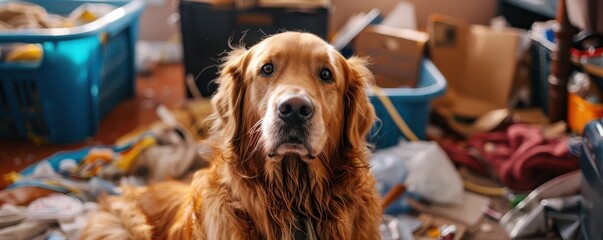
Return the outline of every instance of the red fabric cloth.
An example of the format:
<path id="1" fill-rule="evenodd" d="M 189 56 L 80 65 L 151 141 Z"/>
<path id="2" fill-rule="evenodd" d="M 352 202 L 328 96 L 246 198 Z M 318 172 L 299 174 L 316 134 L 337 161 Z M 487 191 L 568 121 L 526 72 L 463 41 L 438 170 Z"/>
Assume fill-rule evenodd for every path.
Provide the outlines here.
<path id="1" fill-rule="evenodd" d="M 505 131 L 477 134 L 469 139 L 466 146 L 460 146 L 447 142 L 441 143 L 442 147 L 456 164 L 464 165 L 481 174 L 487 174 L 485 167 L 476 159 L 467 152 L 470 147 L 477 149 L 485 161 L 490 164 L 500 181 L 508 187 L 515 190 L 532 190 L 549 180 L 562 174 L 578 169 L 578 159 L 569 153 L 567 143 L 567 137 L 562 137 L 551 139 L 545 138 L 541 129 L 520 123 L 509 126 Z"/>

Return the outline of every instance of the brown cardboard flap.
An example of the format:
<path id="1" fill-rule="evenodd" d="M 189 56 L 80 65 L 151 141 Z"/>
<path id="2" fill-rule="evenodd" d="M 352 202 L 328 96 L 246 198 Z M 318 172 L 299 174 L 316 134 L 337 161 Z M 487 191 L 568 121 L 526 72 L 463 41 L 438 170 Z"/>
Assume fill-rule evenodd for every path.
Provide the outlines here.
<path id="1" fill-rule="evenodd" d="M 428 35 L 422 32 L 380 25 L 375 25 L 367 28 L 358 35 L 356 45 L 357 53 L 362 56 L 371 56 L 373 64 L 370 68 L 376 76 L 376 84 L 381 87 L 392 88 L 405 86 L 412 87 L 416 86 L 420 62 L 423 55 L 424 46 L 428 39 Z"/>
<path id="2" fill-rule="evenodd" d="M 502 123 L 509 115 L 509 109 L 501 109 L 490 111 L 482 115 L 478 118 L 472 123 L 464 123 L 456 121 L 453 116 L 449 109 L 439 106 L 435 106 L 434 111 L 441 116 L 445 118 L 447 125 L 451 128 L 457 133 L 463 136 L 468 137 L 478 133 L 484 132 L 488 132 L 494 129 Z"/>
<path id="3" fill-rule="evenodd" d="M 443 98 L 438 99 L 433 103 L 435 108 L 445 108 L 451 116 L 457 116 L 465 118 L 474 118 L 480 116 L 489 112 L 495 109 L 505 108 L 505 106 L 501 107 L 495 103 L 485 100 L 476 98 L 459 93 L 453 89 L 449 89 L 446 94 Z"/>
<path id="4" fill-rule="evenodd" d="M 471 118 L 472 117 L 481 116 L 493 110 L 502 108 L 506 107 L 488 101 L 484 101 L 480 99 L 471 97 L 460 97 L 455 100 L 455 102 L 451 108 L 451 109 L 455 116 L 463 117 L 467 117 Z"/>

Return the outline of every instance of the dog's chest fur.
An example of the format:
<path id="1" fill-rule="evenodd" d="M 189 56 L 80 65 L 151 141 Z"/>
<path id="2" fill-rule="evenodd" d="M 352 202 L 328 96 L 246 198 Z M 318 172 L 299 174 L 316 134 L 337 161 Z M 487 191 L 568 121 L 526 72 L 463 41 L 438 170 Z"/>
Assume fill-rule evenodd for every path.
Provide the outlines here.
<path id="1" fill-rule="evenodd" d="M 317 178 L 308 163 L 302 161 L 295 156 L 287 156 L 272 168 L 268 168 L 261 174 L 253 178 L 237 178 L 242 188 L 233 189 L 232 193 L 243 193 L 233 195 L 241 207 L 238 212 L 239 217 L 248 224 L 250 238 L 273 239 L 298 239 L 293 236 L 307 236 L 301 239 L 310 239 L 314 232 L 319 235 L 326 230 L 320 227 L 325 223 L 332 221 L 339 221 L 343 219 L 334 219 L 334 216 L 342 216 L 341 212 L 352 207 L 347 203 L 352 203 L 353 194 L 340 194 L 337 190 L 340 186 L 329 178 Z"/>

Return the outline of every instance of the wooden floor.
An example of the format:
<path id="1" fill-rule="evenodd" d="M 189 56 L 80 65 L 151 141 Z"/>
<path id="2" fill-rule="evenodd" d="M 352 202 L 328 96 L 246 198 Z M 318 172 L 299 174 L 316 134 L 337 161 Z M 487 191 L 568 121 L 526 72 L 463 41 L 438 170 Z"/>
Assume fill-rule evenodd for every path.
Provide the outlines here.
<path id="1" fill-rule="evenodd" d="M 183 103 L 185 96 L 183 65 L 178 64 L 172 65 L 161 65 L 154 69 L 152 73 L 148 75 L 137 77 L 137 83 L 136 96 L 121 103 L 107 116 L 101 120 L 100 128 L 97 135 L 77 144 L 59 145 L 46 144 L 37 146 L 30 142 L 23 140 L 0 140 L 0 190 L 5 188 L 9 183 L 4 180 L 4 174 L 14 171 L 18 171 L 31 164 L 59 151 L 71 150 L 80 148 L 85 146 L 101 144 L 113 144 L 117 138 L 141 125 L 146 125 L 152 123 L 158 119 L 155 114 L 155 110 L 158 105 L 163 104 L 170 108 L 175 107 Z"/>

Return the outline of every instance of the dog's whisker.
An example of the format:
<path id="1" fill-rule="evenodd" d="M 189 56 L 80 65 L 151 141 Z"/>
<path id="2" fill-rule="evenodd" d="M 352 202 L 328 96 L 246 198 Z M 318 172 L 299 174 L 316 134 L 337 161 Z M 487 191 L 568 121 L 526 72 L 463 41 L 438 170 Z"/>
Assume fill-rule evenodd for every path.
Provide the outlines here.
<path id="1" fill-rule="evenodd" d="M 258 134 L 256 134 L 250 139 L 249 144 L 246 145 L 245 153 L 246 152 L 247 153 L 245 157 L 241 159 L 240 163 L 238 164 L 242 165 L 246 162 L 253 158 L 258 151 L 259 149 L 258 144 L 260 140 L 261 136 Z M 252 151 L 249 151 L 249 148 L 252 148 Z"/>
<path id="2" fill-rule="evenodd" d="M 263 122 L 263 118 L 259 120 L 249 129 L 248 134 L 258 133 L 261 132 L 261 125 Z"/>
<path id="3" fill-rule="evenodd" d="M 261 135 L 256 133 L 259 131 L 253 131 L 254 128 L 258 129 L 261 124 L 262 120 L 260 119 L 251 127 L 247 134 L 247 135 L 251 135 L 251 139 L 250 137 L 248 144 L 245 144 L 245 148 L 244 153 L 248 153 L 246 157 L 244 158 L 243 158 L 242 162 L 246 162 L 247 161 L 256 153 L 258 148 L 257 147 L 261 137 Z M 250 148 L 254 149 L 250 152 L 249 150 Z"/>

